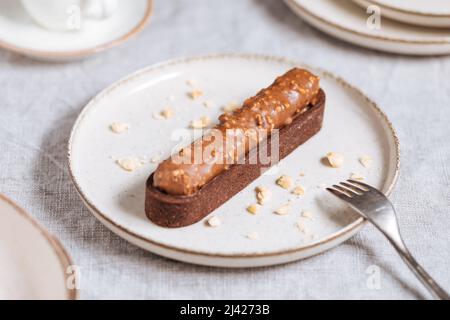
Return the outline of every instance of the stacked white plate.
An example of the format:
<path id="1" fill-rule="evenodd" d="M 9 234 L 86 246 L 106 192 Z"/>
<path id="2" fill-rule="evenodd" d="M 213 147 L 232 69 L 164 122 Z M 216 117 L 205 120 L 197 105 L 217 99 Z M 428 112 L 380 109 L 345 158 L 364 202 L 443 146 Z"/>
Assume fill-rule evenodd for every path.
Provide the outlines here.
<path id="1" fill-rule="evenodd" d="M 450 54 L 450 2 L 446 0 L 432 0 L 428 1 L 416 0 L 354 0 L 350 1 L 330 0 L 313 1 L 309 0 L 285 0 L 288 6 L 303 19 L 315 27 L 332 36 L 354 44 L 369 48 L 388 52 L 413 55 L 435 55 Z"/>
<path id="2" fill-rule="evenodd" d="M 79 297 L 75 279 L 75 268 L 69 256 L 59 241 L 41 226 L 29 214 L 7 197 L 0 193 L 0 300 L 35 299 L 41 300 L 54 299 L 58 300 L 73 299 Z"/>

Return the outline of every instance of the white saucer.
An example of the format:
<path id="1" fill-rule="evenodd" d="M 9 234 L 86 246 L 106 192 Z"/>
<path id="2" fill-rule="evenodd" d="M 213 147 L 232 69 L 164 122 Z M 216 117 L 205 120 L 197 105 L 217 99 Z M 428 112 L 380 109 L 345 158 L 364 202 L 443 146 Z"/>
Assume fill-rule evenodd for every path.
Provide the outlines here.
<path id="1" fill-rule="evenodd" d="M 0 300 L 33 299 L 45 300 L 50 299 L 77 299 L 77 290 L 68 289 L 67 284 L 70 280 L 66 282 L 68 267 L 73 264 L 61 244 L 22 209 L 8 198 L 0 194 Z"/>
<path id="2" fill-rule="evenodd" d="M 177 142 L 170 138 L 177 128 L 188 128 L 190 121 L 206 115 L 214 120 L 223 112 L 220 107 L 232 101 L 240 102 L 272 83 L 276 76 L 299 64 L 282 58 L 254 55 L 214 55 L 166 62 L 146 68 L 114 84 L 95 97 L 83 110 L 74 126 L 69 144 L 69 166 L 72 179 L 82 199 L 95 216 L 109 228 L 123 238 L 147 250 L 166 257 L 197 264 L 230 267 L 249 267 L 279 264 L 307 257 L 324 251 L 337 245 L 355 234 L 363 225 L 363 221 L 325 191 L 323 187 L 348 178 L 352 172 L 367 176 L 366 181 L 388 193 L 393 187 L 398 173 L 399 159 L 398 141 L 390 122 L 377 106 L 357 89 L 329 73 L 315 70 L 321 77 L 321 84 L 328 97 L 323 130 L 282 161 L 278 168 L 259 178 L 210 215 L 219 217 L 223 224 L 217 228 L 208 227 L 203 221 L 188 227 L 176 229 L 166 229 L 153 224 L 145 217 L 144 208 L 145 181 L 158 164 L 148 161 L 134 172 L 126 172 L 115 161 L 120 158 L 141 157 L 145 160 L 158 157 L 162 160 L 170 155 Z M 273 199 L 255 216 L 248 213 L 246 207 L 256 202 L 254 188 L 260 185 L 267 186 L 273 193 Z M 303 197 L 298 198 L 274 183 L 281 174 L 289 175 L 307 190 Z M 346 160 L 343 169 L 333 169 L 323 164 L 322 158 L 330 151 L 342 152 Z M 193 78 L 205 95 L 195 101 L 186 95 L 192 89 L 186 82 Z M 293 200 L 293 212 L 286 217 L 272 213 L 289 199 Z M 170 104 L 176 115 L 169 119 L 154 119 L 151 114 L 156 113 Z M 309 210 L 313 215 L 312 219 L 305 219 L 306 235 L 295 226 L 303 210 Z M 126 133 L 115 134 L 108 128 L 114 121 L 131 125 Z M 363 168 L 357 158 L 364 154 L 372 155 L 374 166 L 370 169 Z M 245 236 L 256 231 L 260 239 L 251 240 Z M 202 104 L 208 99 L 213 106 L 207 108 Z M 300 178 L 301 171 L 307 175 Z"/>
<path id="3" fill-rule="evenodd" d="M 353 0 L 364 8 L 366 8 L 371 5 L 376 5 L 380 7 L 383 15 L 392 19 L 410 24 L 423 26 L 449 28 L 450 26 L 450 2 L 447 0 L 407 0 L 409 1 L 401 0 Z"/>
<path id="4" fill-rule="evenodd" d="M 65 32 L 51 31 L 36 25 L 25 11 L 19 0 L 0 0 L 0 47 L 9 50 L 28 56 L 44 60 L 65 60 L 76 59 L 95 54 L 121 44 L 133 36 L 142 31 L 149 20 L 152 10 L 152 0 L 119 1 L 119 7 L 116 13 L 109 19 L 102 21 L 89 20 L 85 22 L 82 30 L 75 32 Z"/>
<path id="5" fill-rule="evenodd" d="M 285 0 L 289 7 L 298 15 L 313 26 L 330 35 L 357 45 L 382 51 L 411 55 L 433 55 L 450 54 L 450 34 L 448 30 L 427 28 L 409 25 L 381 18 L 381 29 L 372 29 L 367 27 L 367 20 L 369 16 L 363 9 L 351 1 L 329 0 L 314 1 L 304 0 Z"/>

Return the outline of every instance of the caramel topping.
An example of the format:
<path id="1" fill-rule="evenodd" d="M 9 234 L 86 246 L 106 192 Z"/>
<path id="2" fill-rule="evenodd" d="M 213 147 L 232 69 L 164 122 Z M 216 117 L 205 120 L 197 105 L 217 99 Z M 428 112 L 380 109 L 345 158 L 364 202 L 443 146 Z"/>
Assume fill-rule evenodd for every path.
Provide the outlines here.
<path id="1" fill-rule="evenodd" d="M 267 88 L 262 90 L 253 97 L 246 100 L 241 107 L 236 109 L 230 113 L 224 113 L 219 118 L 219 124 L 215 126 L 211 132 L 184 149 L 182 154 L 178 153 L 161 163 L 156 170 L 154 177 L 154 185 L 165 192 L 175 195 L 191 195 L 198 191 L 201 187 L 219 174 L 255 146 L 262 139 L 258 134 L 258 130 L 265 130 L 270 133 L 274 129 L 278 129 L 290 124 L 295 116 L 307 110 L 308 105 L 313 102 L 319 90 L 319 78 L 306 70 L 294 68 L 282 76 L 277 78 L 273 84 Z M 231 135 L 227 134 L 230 128 L 241 134 Z M 221 140 L 215 139 L 214 131 L 221 133 Z M 243 144 L 243 148 L 232 147 Z M 196 161 L 200 154 L 201 162 Z"/>

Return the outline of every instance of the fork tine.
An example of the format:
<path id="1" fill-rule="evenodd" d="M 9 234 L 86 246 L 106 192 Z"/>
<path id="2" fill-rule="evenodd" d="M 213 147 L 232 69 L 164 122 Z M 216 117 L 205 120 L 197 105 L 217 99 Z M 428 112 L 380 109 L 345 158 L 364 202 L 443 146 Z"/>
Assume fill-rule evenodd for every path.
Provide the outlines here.
<path id="1" fill-rule="evenodd" d="M 361 188 L 361 187 L 350 184 L 345 182 L 341 182 L 340 184 L 353 191 L 359 194 L 360 195 L 367 191 L 367 190 Z"/>
<path id="2" fill-rule="evenodd" d="M 367 191 L 369 190 L 373 190 L 378 191 L 378 190 L 371 186 L 367 184 L 363 183 L 362 182 L 350 179 L 347 180 L 347 181 L 359 187 L 362 187 L 367 189 Z"/>
<path id="3" fill-rule="evenodd" d="M 339 185 L 333 185 L 333 189 L 334 188 L 341 192 L 346 194 L 350 197 L 352 197 L 359 194 L 357 194 L 357 193 L 352 190 L 347 189 Z"/>
<path id="4" fill-rule="evenodd" d="M 331 188 L 327 188 L 325 189 L 334 195 L 342 200 L 347 202 L 351 200 L 351 197 L 346 194 Z"/>

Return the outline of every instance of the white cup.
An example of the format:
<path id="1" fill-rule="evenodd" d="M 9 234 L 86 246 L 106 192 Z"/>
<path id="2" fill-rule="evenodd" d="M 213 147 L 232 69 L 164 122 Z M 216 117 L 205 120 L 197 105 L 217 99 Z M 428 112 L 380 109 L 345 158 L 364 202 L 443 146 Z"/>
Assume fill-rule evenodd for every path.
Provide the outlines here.
<path id="1" fill-rule="evenodd" d="M 117 0 L 22 0 L 23 5 L 27 12 L 37 24 L 47 29 L 63 31 L 76 31 L 81 29 L 85 19 L 90 19 L 101 20 L 109 17 L 117 10 Z"/>

